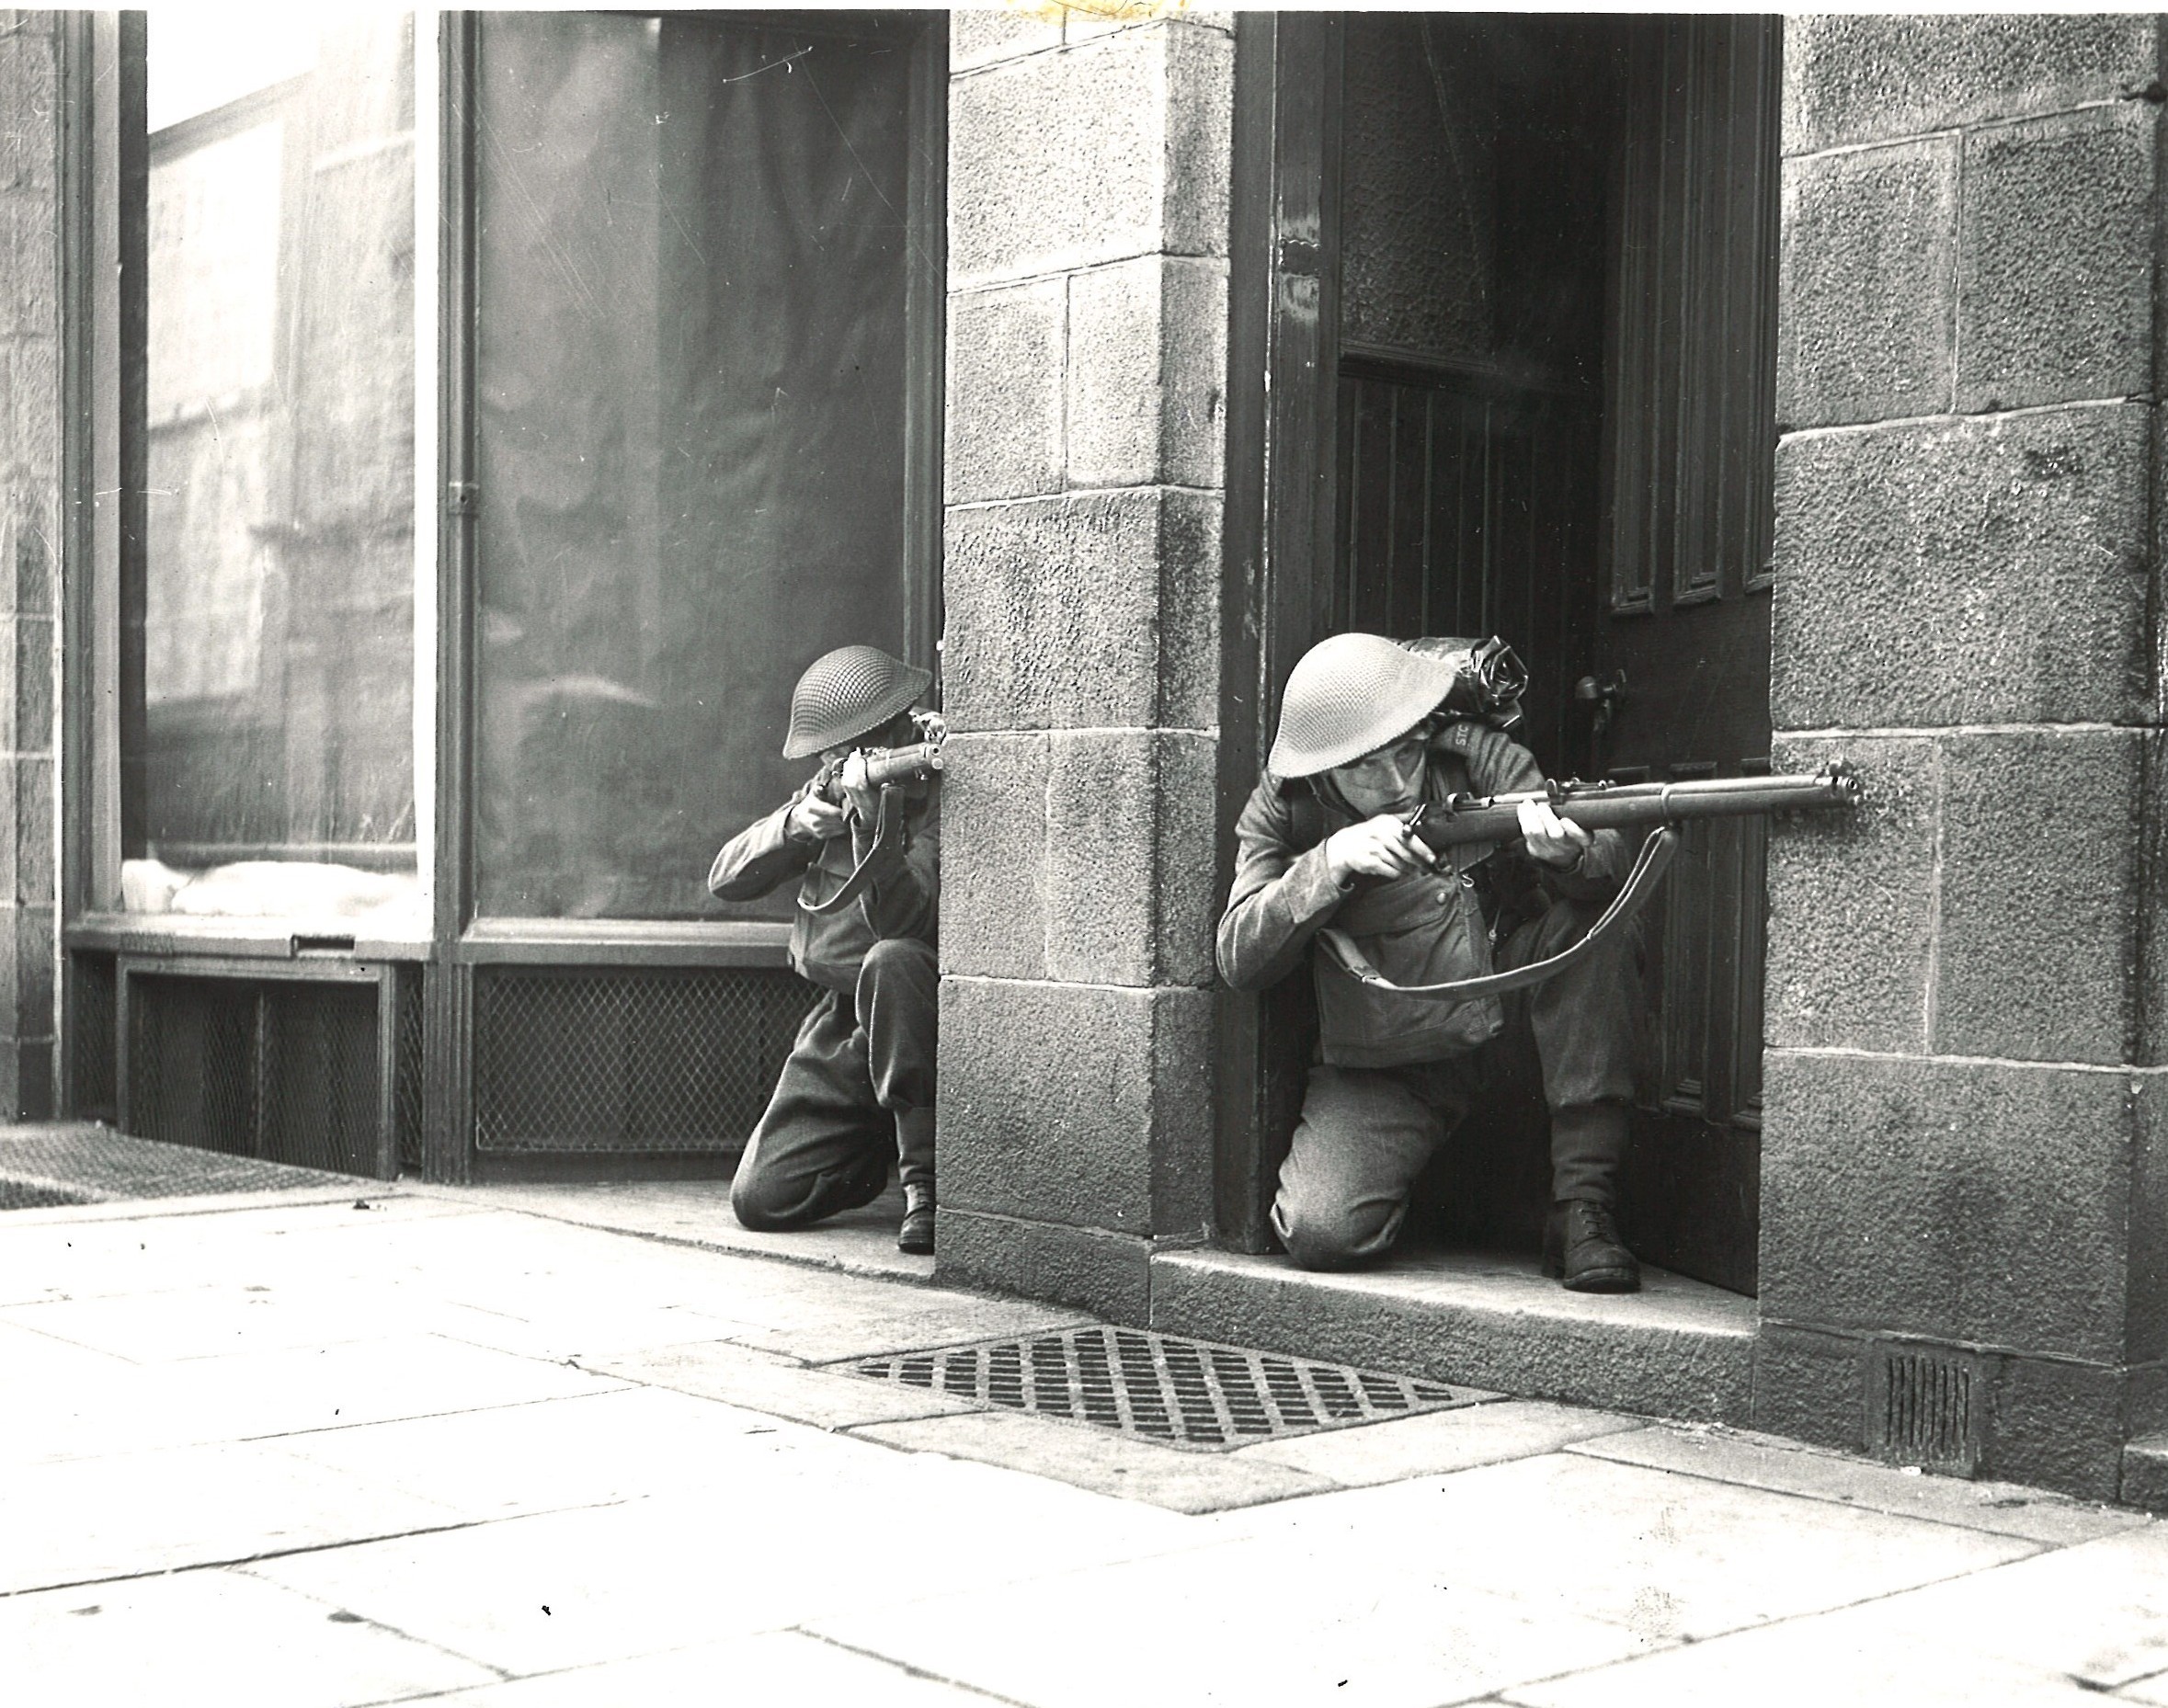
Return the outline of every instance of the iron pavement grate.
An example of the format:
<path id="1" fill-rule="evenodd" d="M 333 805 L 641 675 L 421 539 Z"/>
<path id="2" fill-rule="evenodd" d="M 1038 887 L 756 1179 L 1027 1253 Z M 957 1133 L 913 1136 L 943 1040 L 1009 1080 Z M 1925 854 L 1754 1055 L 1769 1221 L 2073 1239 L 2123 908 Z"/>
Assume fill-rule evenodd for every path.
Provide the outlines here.
<path id="1" fill-rule="evenodd" d="M 323 1186 L 354 1187 L 353 1178 L 126 1135 L 101 1125 L 58 1125 L 48 1127 L 0 1127 L 0 1211 L 126 1200 L 265 1191 Z"/>
<path id="2" fill-rule="evenodd" d="M 848 1361 L 861 1377 L 945 1393 L 991 1407 L 1021 1411 L 1091 1425 L 1181 1448 L 1215 1451 L 1470 1405 L 1490 1395 L 1400 1375 L 1123 1327 L 1094 1326 Z"/>

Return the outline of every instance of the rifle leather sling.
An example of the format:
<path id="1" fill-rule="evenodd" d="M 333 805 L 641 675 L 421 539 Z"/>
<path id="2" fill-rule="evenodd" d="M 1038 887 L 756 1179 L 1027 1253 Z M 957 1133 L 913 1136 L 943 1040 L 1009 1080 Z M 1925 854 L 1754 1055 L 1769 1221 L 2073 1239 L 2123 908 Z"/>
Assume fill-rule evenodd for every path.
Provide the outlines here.
<path id="1" fill-rule="evenodd" d="M 885 787 L 882 789 L 873 843 L 845 881 L 842 886 L 826 901 L 804 909 L 810 916 L 826 917 L 836 913 L 858 899 L 873 882 L 890 875 L 901 862 L 905 809 L 895 800 L 893 789 Z"/>
<path id="2" fill-rule="evenodd" d="M 1318 941 L 1348 973 L 1366 985 L 1424 1000 L 1445 1002 L 1465 1002 L 1506 994 L 1547 981 L 1584 959 L 1611 932 L 1626 924 L 1644 905 L 1664 875 L 1679 840 L 1677 830 L 1666 824 L 1648 837 L 1621 891 L 1580 939 L 1557 954 L 1518 968 L 1482 976 L 1423 985 L 1398 985 L 1380 974 L 1344 930 L 1325 927 L 1317 933 Z"/>

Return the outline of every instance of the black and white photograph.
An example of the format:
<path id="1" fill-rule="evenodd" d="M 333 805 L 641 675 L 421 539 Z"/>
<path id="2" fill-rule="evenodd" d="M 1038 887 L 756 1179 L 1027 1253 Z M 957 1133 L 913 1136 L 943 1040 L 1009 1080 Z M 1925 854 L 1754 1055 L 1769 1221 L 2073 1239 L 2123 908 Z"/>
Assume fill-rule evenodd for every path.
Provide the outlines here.
<path id="1" fill-rule="evenodd" d="M 2129 11 L 1227 10 L 1181 0 L 986 0 L 941 11 L 149 1 L 141 10 L 0 9 L 0 1701 L 9 1708 L 2048 1708 L 2168 1702 L 2168 16 Z"/>

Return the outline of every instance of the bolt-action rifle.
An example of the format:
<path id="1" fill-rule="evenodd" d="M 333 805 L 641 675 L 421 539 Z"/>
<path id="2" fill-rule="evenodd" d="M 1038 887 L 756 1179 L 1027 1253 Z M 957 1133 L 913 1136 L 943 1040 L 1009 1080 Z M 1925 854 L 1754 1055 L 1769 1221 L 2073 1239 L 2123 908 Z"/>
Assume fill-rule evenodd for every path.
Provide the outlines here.
<path id="1" fill-rule="evenodd" d="M 896 786 L 926 780 L 942 770 L 946 725 L 937 713 L 913 712 L 913 717 L 926 739 L 899 747 L 856 749 L 864 763 L 866 787 L 878 791 L 880 803 L 873 846 L 835 894 L 806 911 L 818 917 L 835 913 L 857 899 L 871 882 L 892 868 L 900 857 L 905 814 L 892 807 L 889 791 Z M 815 784 L 816 794 L 831 804 L 842 805 L 845 794 L 839 777 L 848 756 L 825 764 Z"/>
<path id="2" fill-rule="evenodd" d="M 1863 792 L 1859 778 L 1850 764 L 1839 760 L 1819 773 L 1698 780 L 1662 783 L 1550 782 L 1542 790 L 1485 797 L 1456 793 L 1442 803 L 1423 804 L 1406 816 L 1407 828 L 1435 852 L 1475 842 L 1510 840 L 1520 836 L 1518 810 L 1523 803 L 1544 803 L 1562 817 L 1592 831 L 1710 817 L 1856 807 Z"/>
<path id="3" fill-rule="evenodd" d="M 1535 802 L 1591 831 L 1652 825 L 1659 827 L 1648 837 L 1616 898 L 1580 940 L 1557 955 L 1508 972 L 1421 986 L 1397 985 L 1378 973 L 1346 932 L 1330 927 L 1319 931 L 1318 939 L 1346 971 L 1362 982 L 1408 996 L 1443 1002 L 1467 1002 L 1538 984 L 1567 970 L 1641 907 L 1664 875 L 1679 840 L 1675 824 L 1687 819 L 1856 807 L 1863 794 L 1857 771 L 1841 759 L 1815 774 L 1698 780 L 1667 783 L 1549 782 L 1541 790 L 1484 797 L 1463 793 L 1415 808 L 1402 819 L 1407 831 L 1435 856 L 1465 844 L 1511 841 L 1520 837 L 1519 807 Z"/>

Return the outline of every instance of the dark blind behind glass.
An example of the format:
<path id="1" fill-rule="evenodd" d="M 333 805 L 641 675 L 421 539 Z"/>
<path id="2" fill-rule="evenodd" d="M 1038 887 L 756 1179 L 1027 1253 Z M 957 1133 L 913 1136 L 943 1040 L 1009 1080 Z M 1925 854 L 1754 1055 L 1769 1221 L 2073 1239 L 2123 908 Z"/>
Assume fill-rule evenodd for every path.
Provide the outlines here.
<path id="1" fill-rule="evenodd" d="M 807 662 L 848 641 L 902 648 L 908 53 L 906 41 L 793 34 L 747 19 L 483 14 L 477 127 L 480 316 L 477 366 L 479 648 L 476 872 L 479 910 L 494 916 L 649 918 L 784 914 L 789 896 L 730 910 L 706 897 L 704 875 L 719 844 L 782 800 L 808 769 L 780 758 L 791 687 Z"/>

